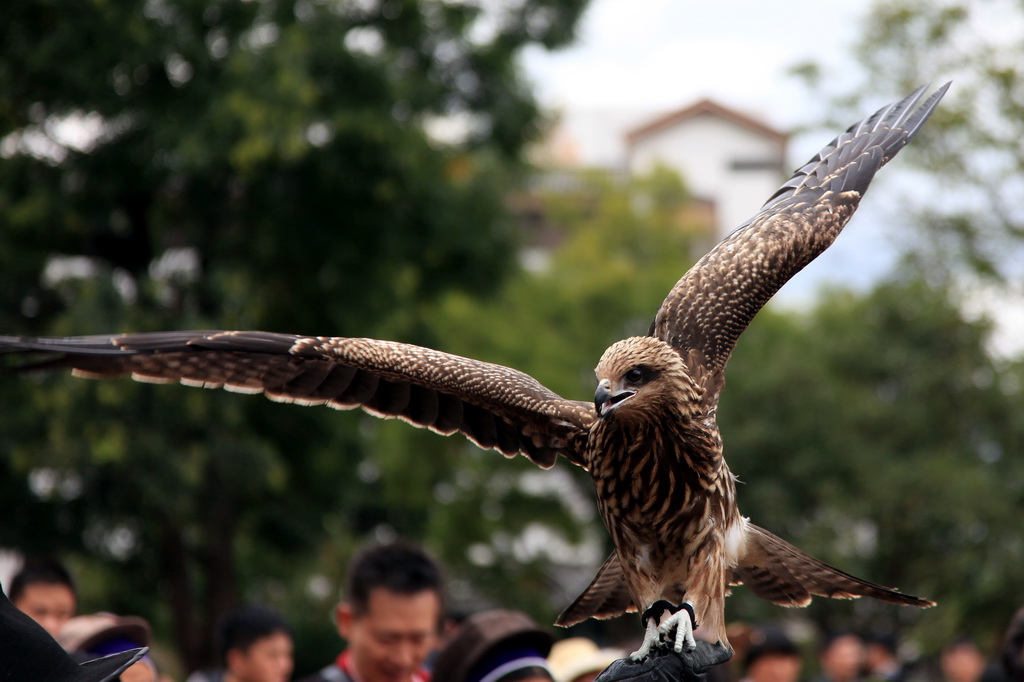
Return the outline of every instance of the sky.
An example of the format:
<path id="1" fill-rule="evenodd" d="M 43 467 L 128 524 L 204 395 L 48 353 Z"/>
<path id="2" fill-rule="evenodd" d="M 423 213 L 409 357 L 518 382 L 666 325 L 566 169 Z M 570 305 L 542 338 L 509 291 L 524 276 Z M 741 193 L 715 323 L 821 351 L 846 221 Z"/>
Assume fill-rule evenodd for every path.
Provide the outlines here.
<path id="1" fill-rule="evenodd" d="M 546 105 L 594 108 L 674 109 L 700 97 L 711 96 L 728 105 L 762 112 L 772 124 L 783 125 L 795 122 L 807 94 L 786 72 L 792 64 L 813 59 L 838 67 L 851 60 L 848 45 L 856 38 L 865 3 L 837 3 L 805 0 L 692 2 L 675 0 L 592 0 L 580 27 L 577 41 L 569 48 L 553 53 L 534 48 L 526 55 L 525 66 Z"/>
<path id="2" fill-rule="evenodd" d="M 806 0 L 693 2 L 674 0 L 594 0 L 582 20 L 576 43 L 558 52 L 530 49 L 523 62 L 543 106 L 560 115 L 571 136 L 579 142 L 583 163 L 614 164 L 622 158 L 621 142 L 624 132 L 661 114 L 683 107 L 705 97 L 744 112 L 783 131 L 820 120 L 826 109 L 827 93 L 812 93 L 788 71 L 796 64 L 813 60 L 824 66 L 826 89 L 832 93 L 852 90 L 863 71 L 853 61 L 852 48 L 866 10 L 866 3 L 838 3 Z M 864 287 L 891 266 L 895 251 L 887 239 L 885 224 L 867 199 L 848 229 L 833 246 L 779 293 L 783 301 L 806 301 L 826 279 Z M 789 166 L 796 169 L 840 131 L 821 130 L 789 140 Z M 751 215 L 760 207 L 751 205 Z"/>
<path id="3" fill-rule="evenodd" d="M 870 4 L 803 0 L 694 2 L 690 0 L 593 0 L 582 20 L 575 44 L 554 53 L 533 47 L 524 56 L 524 67 L 544 108 L 560 114 L 564 126 L 581 145 L 580 156 L 584 163 L 614 164 L 622 158 L 621 140 L 625 131 L 706 97 L 750 115 L 784 132 L 822 120 L 830 94 L 854 91 L 864 76 L 852 53 Z M 834 245 L 789 282 L 775 298 L 784 305 L 805 306 L 825 284 L 866 288 L 892 268 L 900 245 L 907 245 L 907 233 L 901 233 L 900 194 L 908 190 L 897 161 L 882 170 L 854 217 Z M 997 298 L 979 302 L 979 311 L 997 316 L 997 353 L 1017 354 L 1024 338 L 1024 301 Z M 789 166 L 796 169 L 841 131 L 819 129 L 789 138 Z M 793 66 L 812 60 L 824 67 L 823 92 L 813 92 L 789 72 Z"/>

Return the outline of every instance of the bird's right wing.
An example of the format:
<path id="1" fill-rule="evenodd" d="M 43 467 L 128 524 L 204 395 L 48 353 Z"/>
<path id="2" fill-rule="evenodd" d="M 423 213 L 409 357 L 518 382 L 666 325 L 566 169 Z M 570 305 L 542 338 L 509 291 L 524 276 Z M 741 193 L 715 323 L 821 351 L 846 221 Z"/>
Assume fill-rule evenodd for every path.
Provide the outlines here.
<path id="1" fill-rule="evenodd" d="M 661 304 L 649 333 L 677 349 L 684 358 L 696 353 L 708 373 L 715 374 L 723 369 L 739 336 L 761 308 L 791 277 L 829 247 L 853 214 L 875 173 L 898 153 L 925 123 L 948 87 L 948 83 L 922 102 L 924 88 L 882 109 L 835 138 L 785 183 L 753 218 L 725 238 L 681 278 Z"/>
<path id="2" fill-rule="evenodd" d="M 528 375 L 506 367 L 407 344 L 363 338 L 309 337 L 261 332 L 216 331 L 212 332 L 169 332 L 66 338 L 0 337 L 0 355 L 43 356 L 35 361 L 9 367 L 5 371 L 66 368 L 90 379 L 129 375 L 137 380 L 158 383 L 178 381 L 186 385 L 262 394 L 273 400 L 308 405 L 327 405 L 340 409 L 360 408 L 375 416 L 394 418 L 446 435 L 460 432 L 482 448 L 498 450 L 510 458 L 520 453 L 544 468 L 552 466 L 559 454 L 584 467 L 583 451 L 590 425 L 596 417 L 592 403 L 564 400 Z"/>
<path id="3" fill-rule="evenodd" d="M 636 612 L 637 608 L 630 593 L 617 552 L 613 551 L 590 584 L 560 615 L 554 624 L 563 627 L 569 627 L 590 618 L 603 619 L 613 618 L 628 612 Z"/>

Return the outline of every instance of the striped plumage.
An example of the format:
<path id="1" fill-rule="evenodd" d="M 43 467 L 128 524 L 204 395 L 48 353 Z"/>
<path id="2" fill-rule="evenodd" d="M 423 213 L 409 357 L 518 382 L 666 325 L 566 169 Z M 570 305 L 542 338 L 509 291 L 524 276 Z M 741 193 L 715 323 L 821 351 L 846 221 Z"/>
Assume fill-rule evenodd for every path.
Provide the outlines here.
<path id="1" fill-rule="evenodd" d="M 612 405 L 608 397 L 599 409 L 601 417 L 592 430 L 587 457 L 603 520 L 612 535 L 625 589 L 634 604 L 646 608 L 663 598 L 675 605 L 687 600 L 693 604 L 700 624 L 725 643 L 723 608 L 726 594 L 726 567 L 736 564 L 736 547 L 730 556 L 725 543 L 729 530 L 742 528 L 735 497 L 735 484 L 722 455 L 722 447 L 713 413 L 706 413 L 706 388 L 699 372 L 691 371 L 677 351 L 654 337 L 635 337 L 619 342 L 606 351 L 596 369 L 600 392 L 602 386 L 608 396 L 624 396 Z M 559 618 L 559 624 L 569 625 L 590 614 L 577 612 L 575 603 Z"/>
<path id="2" fill-rule="evenodd" d="M 13 367 L 17 370 L 66 367 L 91 378 L 126 375 L 145 381 L 168 382 L 264 394 L 276 400 L 349 409 L 359 407 L 377 416 L 398 418 L 443 434 L 461 432 L 481 447 L 495 449 L 510 457 L 521 453 L 545 469 L 560 455 L 589 471 L 594 479 L 601 514 L 616 547 L 588 589 L 558 618 L 561 625 L 649 608 L 660 600 L 691 603 L 700 626 L 725 645 L 724 602 L 730 583 L 744 583 L 761 597 L 786 606 L 804 606 L 813 595 L 843 598 L 868 596 L 892 603 L 925 606 L 932 603 L 856 578 L 807 555 L 744 518 L 738 512 L 733 477 L 724 459 L 715 416 L 726 364 L 737 339 L 761 307 L 786 281 L 829 246 L 850 218 L 875 173 L 909 141 L 933 111 L 949 84 L 922 102 L 923 88 L 855 125 L 835 139 L 779 189 L 757 215 L 726 238 L 681 278 L 658 309 L 648 336 L 629 338 L 610 347 L 598 363 L 595 404 L 563 399 L 527 375 L 508 368 L 411 345 L 368 339 L 296 336 L 261 332 L 176 332 L 68 339 L 0 337 L 0 354 L 43 354 L 42 360 Z M 689 643 L 688 618 L 681 611 L 665 624 L 677 629 L 676 648 Z M 642 655 L 659 639 L 655 618 L 646 632 Z"/>

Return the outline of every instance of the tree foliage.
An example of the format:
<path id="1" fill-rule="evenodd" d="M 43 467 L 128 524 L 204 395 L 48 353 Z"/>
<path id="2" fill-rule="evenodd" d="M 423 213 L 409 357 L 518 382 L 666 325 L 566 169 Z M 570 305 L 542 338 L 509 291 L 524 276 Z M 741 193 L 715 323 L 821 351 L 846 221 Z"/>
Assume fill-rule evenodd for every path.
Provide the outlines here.
<path id="1" fill-rule="evenodd" d="M 1020 3 L 1000 0 L 948 0 L 932 3 L 880 0 L 872 4 L 853 52 L 863 76 L 855 92 L 845 92 L 834 101 L 837 112 L 863 108 L 865 100 L 906 91 L 923 83 L 953 81 L 952 89 L 905 159 L 920 172 L 905 183 L 895 204 L 902 219 L 917 226 L 903 242 L 902 278 L 921 277 L 934 291 L 918 287 L 887 323 L 897 330 L 900 322 L 932 321 L 937 310 L 978 310 L 980 301 L 995 321 L 1021 300 L 1020 252 L 1024 217 L 1019 204 L 1024 178 L 1024 152 L 1018 142 L 1024 134 L 1024 79 L 1021 35 L 1024 16 Z M 935 594 L 941 600 L 936 614 L 924 618 L 922 630 L 937 638 L 960 632 L 1000 633 L 1014 605 L 1002 599 L 1020 579 L 1009 566 L 1019 561 L 1020 546 L 1010 520 L 1020 507 L 1020 471 L 1013 454 L 1021 448 L 1020 432 L 1013 416 L 1019 409 L 1020 353 L 1017 341 L 1000 362 L 978 354 L 976 337 L 986 330 L 964 319 L 958 327 L 937 327 L 929 334 L 902 333 L 908 343 L 880 346 L 868 369 L 897 352 L 906 353 L 906 367 L 889 386 L 878 386 L 878 396 L 903 417 L 885 430 L 886 439 L 902 440 L 901 448 L 877 448 L 895 477 L 863 499 L 884 514 L 896 540 L 888 562 L 908 566 L 939 558 Z M 824 87 L 826 74 L 812 64 L 799 69 L 813 88 Z M 921 409 L 940 399 L 949 411 L 932 415 Z M 919 360 L 931 363 L 915 380 Z M 908 389 L 921 398 L 906 401 Z"/>
<path id="2" fill-rule="evenodd" d="M 1021 579 L 1021 543 L 1014 510 L 1024 505 L 1024 466 L 1015 455 L 1024 442 L 1024 434 L 1016 417 L 1022 407 L 1021 365 L 996 362 L 987 351 L 988 323 L 967 320 L 950 292 L 932 287 L 919 277 L 892 277 L 864 296 L 833 290 L 809 314 L 794 316 L 764 311 L 740 341 L 729 369 L 730 385 L 723 394 L 720 422 L 730 464 L 743 483 L 738 491 L 743 512 L 817 556 L 856 575 L 934 599 L 940 606 L 923 612 L 863 600 L 846 608 L 834 602 L 816 603 L 810 612 L 822 624 L 909 635 L 928 652 L 966 631 L 990 639 L 1000 634 L 1017 604 L 1004 598 Z M 747 603 L 743 606 L 763 615 L 764 610 Z"/>
<path id="3" fill-rule="evenodd" d="M 78 334 L 175 328 L 253 328 L 422 340 L 426 304 L 455 287 L 493 293 L 512 268 L 515 238 L 500 206 L 503 193 L 518 174 L 520 152 L 540 128 L 540 112 L 514 61 L 526 45 L 560 46 L 570 39 L 584 3 L 525 0 L 486 10 L 476 5 L 425 0 L 348 2 L 276 1 L 253 3 L 152 0 L 74 5 L 28 1 L 8 3 L 0 33 L 0 240 L 0 323 L 6 333 Z M 123 588 L 85 605 L 142 613 L 173 636 L 189 669 L 211 661 L 213 623 L 241 598 L 284 601 L 282 590 L 303 599 L 302 566 L 315 563 L 327 524 L 340 544 L 338 562 L 384 516 L 403 534 L 423 534 L 422 496 L 399 495 L 354 475 L 370 449 L 357 420 L 335 421 L 324 412 L 121 382 L 99 384 L 47 379 L 2 384 L 6 428 L 1 436 L 4 498 L 21 523 L 5 524 L 0 543 L 30 551 L 78 550 L 98 586 L 104 572 L 124 577 Z M 460 121 L 460 133 L 446 142 L 428 133 L 440 119 Z"/>

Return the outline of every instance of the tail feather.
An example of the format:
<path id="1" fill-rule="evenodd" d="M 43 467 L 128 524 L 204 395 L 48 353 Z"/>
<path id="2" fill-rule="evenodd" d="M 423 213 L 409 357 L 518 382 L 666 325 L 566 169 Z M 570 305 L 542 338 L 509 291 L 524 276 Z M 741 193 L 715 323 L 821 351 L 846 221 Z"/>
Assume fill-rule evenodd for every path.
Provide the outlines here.
<path id="1" fill-rule="evenodd" d="M 734 570 L 731 579 L 732 584 L 746 584 L 757 596 L 782 606 L 806 606 L 814 595 L 847 600 L 864 596 L 890 603 L 922 607 L 935 606 L 934 602 L 914 596 L 858 578 L 814 558 L 766 530 L 750 523 L 746 554 Z"/>

